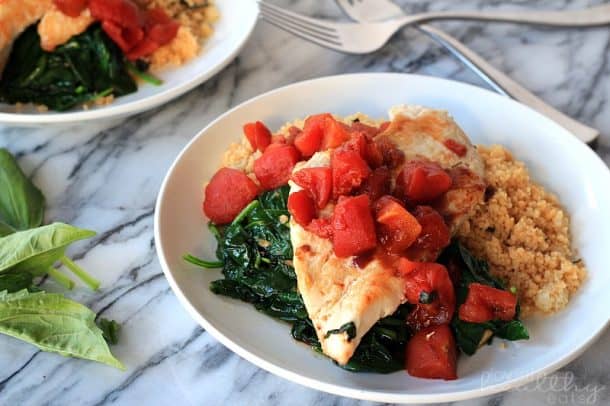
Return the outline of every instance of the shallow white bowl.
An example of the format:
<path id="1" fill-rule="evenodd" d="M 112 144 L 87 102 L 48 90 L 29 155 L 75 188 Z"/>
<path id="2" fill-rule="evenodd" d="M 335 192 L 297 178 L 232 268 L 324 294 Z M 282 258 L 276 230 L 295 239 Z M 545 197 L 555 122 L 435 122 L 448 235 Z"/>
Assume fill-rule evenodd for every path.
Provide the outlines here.
<path id="1" fill-rule="evenodd" d="M 187 145 L 171 168 L 162 186 L 156 207 L 155 224 L 156 245 L 161 264 L 172 289 L 193 318 L 231 350 L 262 368 L 303 385 L 344 396 L 386 402 L 445 402 L 492 394 L 520 385 L 559 368 L 578 356 L 603 330 L 610 319 L 610 297 L 606 291 L 610 283 L 610 262 L 607 250 L 610 240 L 610 173 L 602 161 L 586 146 L 555 123 L 519 103 L 482 89 L 453 81 L 403 74 L 358 74 L 323 78 L 295 84 L 264 94 L 229 111 L 208 126 Z M 497 344 L 486 346 L 473 357 L 462 356 L 459 361 L 458 380 L 448 382 L 413 378 L 402 371 L 388 375 L 350 373 L 342 370 L 304 345 L 291 339 L 288 325 L 258 312 L 248 304 L 211 293 L 208 288 L 209 282 L 221 277 L 220 271 L 205 271 L 186 264 L 180 258 L 189 251 L 204 258 L 214 258 L 215 241 L 206 228 L 206 220 L 201 213 L 202 187 L 219 166 L 222 154 L 229 144 L 240 139 L 242 124 L 260 119 L 274 129 L 295 118 L 326 111 L 344 115 L 360 111 L 374 117 L 386 117 L 387 108 L 398 103 L 420 104 L 449 111 L 475 143 L 505 145 L 520 159 L 526 162 L 533 177 L 558 195 L 571 215 L 574 242 L 589 269 L 589 277 L 565 310 L 551 317 L 526 320 L 532 338 L 528 341 L 508 342 L 504 349 Z"/>
<path id="2" fill-rule="evenodd" d="M 232 61 L 251 34 L 258 18 L 258 8 L 254 0 L 216 0 L 215 2 L 222 16 L 214 26 L 214 33 L 204 44 L 200 53 L 195 59 L 180 67 L 170 69 L 158 75 L 163 81 L 163 85 L 155 86 L 145 83 L 139 83 L 139 88 L 135 93 L 117 98 L 112 104 L 96 107 L 86 110 L 78 107 L 66 112 L 39 112 L 33 108 L 17 113 L 14 105 L 0 103 L 0 124 L 31 126 L 58 123 L 75 123 L 90 120 L 118 118 L 151 109 L 169 101 L 196 87 L 214 75 Z"/>

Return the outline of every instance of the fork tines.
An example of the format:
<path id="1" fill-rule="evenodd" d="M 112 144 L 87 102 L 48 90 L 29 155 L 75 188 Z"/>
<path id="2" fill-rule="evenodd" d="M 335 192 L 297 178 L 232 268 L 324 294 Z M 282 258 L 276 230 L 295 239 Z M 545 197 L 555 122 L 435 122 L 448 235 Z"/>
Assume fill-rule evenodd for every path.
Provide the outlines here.
<path id="1" fill-rule="evenodd" d="M 339 36 L 335 28 L 321 20 L 308 17 L 282 8 L 269 3 L 263 0 L 258 0 L 261 15 L 264 20 L 281 29 L 322 46 L 333 48 L 340 47 L 342 44 Z"/>

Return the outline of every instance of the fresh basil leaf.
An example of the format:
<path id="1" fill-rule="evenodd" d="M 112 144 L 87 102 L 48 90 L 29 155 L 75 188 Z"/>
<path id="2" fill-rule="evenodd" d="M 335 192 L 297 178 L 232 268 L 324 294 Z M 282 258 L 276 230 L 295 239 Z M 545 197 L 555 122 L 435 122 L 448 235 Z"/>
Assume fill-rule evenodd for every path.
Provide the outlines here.
<path id="1" fill-rule="evenodd" d="M 95 315 L 90 309 L 59 294 L 41 292 L 31 293 L 25 290 L 14 293 L 0 292 L 0 332 L 35 345 L 42 350 L 99 362 L 124 370 L 123 364 L 112 355 L 103 337 L 103 333 L 95 323 Z"/>
<path id="2" fill-rule="evenodd" d="M 0 275 L 0 292 L 5 291 L 9 293 L 20 291 L 24 289 L 30 289 L 33 284 L 33 275 L 26 271 L 24 272 L 7 272 Z"/>
<path id="3" fill-rule="evenodd" d="M 113 345 L 118 344 L 118 335 L 122 326 L 114 320 L 104 319 L 106 318 L 100 318 L 97 322 L 97 326 L 102 330 L 103 336 L 107 343 Z"/>
<path id="4" fill-rule="evenodd" d="M 63 255 L 67 246 L 78 240 L 89 238 L 95 235 L 94 231 L 87 230 L 61 223 L 53 223 L 53 224 L 29 230 L 16 232 L 0 239 L 0 273 L 12 269 L 29 271 L 36 275 L 46 274 L 48 268 L 60 259 Z"/>
<path id="5" fill-rule="evenodd" d="M 471 323 L 460 320 L 456 316 L 452 322 L 452 326 L 455 333 L 456 345 L 462 352 L 468 355 L 473 355 L 478 350 L 486 330 L 491 330 L 493 333 L 493 327 L 492 323 Z"/>
<path id="6" fill-rule="evenodd" d="M 15 232 L 15 229 L 0 221 L 0 238 L 13 233 Z"/>
<path id="7" fill-rule="evenodd" d="M 15 159 L 6 149 L 0 148 L 0 236 L 10 234 L 11 228 L 14 230 L 24 230 L 40 226 L 43 221 L 45 200 L 43 195 L 39 189 L 27 178 L 20 168 Z"/>

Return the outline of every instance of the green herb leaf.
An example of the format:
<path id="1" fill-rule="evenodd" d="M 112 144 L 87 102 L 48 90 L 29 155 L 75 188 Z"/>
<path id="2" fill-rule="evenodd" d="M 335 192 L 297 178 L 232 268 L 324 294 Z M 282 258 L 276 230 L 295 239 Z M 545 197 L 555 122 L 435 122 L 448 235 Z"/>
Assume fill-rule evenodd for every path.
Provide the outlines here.
<path id="1" fill-rule="evenodd" d="M 62 223 L 53 223 L 53 224 L 29 230 L 16 232 L 0 239 L 0 273 L 10 270 L 25 270 L 37 275 L 41 275 L 47 273 L 48 268 L 63 257 L 67 246 L 76 241 L 89 238 L 95 235 L 93 231 L 81 229 Z"/>
<path id="2" fill-rule="evenodd" d="M 339 334 L 346 333 L 347 337 L 347 341 L 349 342 L 354 338 L 355 338 L 357 333 L 355 324 L 352 322 L 348 322 L 341 326 L 340 328 L 336 329 L 332 329 L 326 332 L 325 338 L 327 338 L 334 334 Z"/>
<path id="3" fill-rule="evenodd" d="M 102 330 L 104 339 L 110 344 L 114 345 L 118 344 L 118 335 L 122 326 L 114 320 L 104 319 L 106 318 L 100 318 L 97 322 L 98 327 Z"/>
<path id="4" fill-rule="evenodd" d="M 18 291 L 31 288 L 33 283 L 33 275 L 26 271 L 21 272 L 7 272 L 0 275 L 0 292 L 5 291 L 9 293 L 17 292 Z"/>
<path id="5" fill-rule="evenodd" d="M 40 226 L 43 223 L 45 199 L 40 190 L 27 178 L 18 165 L 14 157 L 5 149 L 0 148 L 0 236 L 7 235 L 15 231 L 28 229 Z"/>
<path id="6" fill-rule="evenodd" d="M 42 350 L 99 362 L 124 370 L 124 365 L 112 355 L 100 329 L 95 324 L 95 314 L 88 308 L 61 295 L 42 292 L 32 293 L 24 290 L 14 293 L 0 292 L 0 332 L 35 345 Z"/>

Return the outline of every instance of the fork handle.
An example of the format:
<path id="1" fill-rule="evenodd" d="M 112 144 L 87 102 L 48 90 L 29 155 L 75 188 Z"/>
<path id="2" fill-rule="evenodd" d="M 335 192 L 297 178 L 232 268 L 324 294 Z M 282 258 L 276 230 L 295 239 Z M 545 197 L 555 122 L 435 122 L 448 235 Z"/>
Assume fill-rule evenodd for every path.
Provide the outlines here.
<path id="1" fill-rule="evenodd" d="M 578 121 L 568 116 L 551 106 L 502 72 L 498 70 L 477 54 L 456 39 L 442 31 L 427 25 L 423 24 L 416 27 L 444 46 L 448 49 L 456 56 L 483 76 L 487 78 L 486 81 L 502 94 L 513 98 L 525 104 L 554 121 L 569 131 L 583 142 L 588 143 L 592 142 L 599 134 L 596 129 L 589 127 Z"/>
<path id="2" fill-rule="evenodd" d="M 419 22 L 450 19 L 467 20 L 496 21 L 531 24 L 563 27 L 589 27 L 610 24 L 610 5 L 606 4 L 579 10 L 547 11 L 488 11 L 460 12 L 446 11 L 422 13 L 418 15 L 410 16 L 399 19 L 404 25 Z"/>

